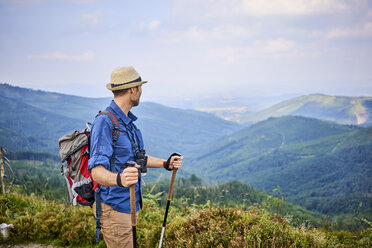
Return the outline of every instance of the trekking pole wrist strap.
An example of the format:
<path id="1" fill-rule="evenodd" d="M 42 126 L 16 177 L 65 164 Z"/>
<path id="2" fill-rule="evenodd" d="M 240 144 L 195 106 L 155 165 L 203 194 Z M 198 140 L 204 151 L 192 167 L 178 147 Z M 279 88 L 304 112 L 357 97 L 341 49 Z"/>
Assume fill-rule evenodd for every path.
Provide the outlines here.
<path id="1" fill-rule="evenodd" d="M 126 187 L 124 186 L 123 185 L 121 180 L 121 176 L 120 169 L 117 174 L 116 181 L 118 186 L 123 187 Z M 135 166 L 136 163 L 132 161 L 130 161 L 126 162 L 123 166 L 122 164 L 121 169 L 125 169 L 130 166 Z M 124 170 L 123 171 L 124 173 Z"/>
<path id="2" fill-rule="evenodd" d="M 170 162 L 170 160 L 171 156 L 168 160 L 163 162 L 163 166 L 166 170 L 171 171 L 173 170 L 169 168 Z"/>
<path id="3" fill-rule="evenodd" d="M 171 159 L 173 156 L 181 156 L 181 154 L 175 152 L 174 154 L 173 152 L 172 156 L 171 154 L 167 161 L 165 161 L 163 162 L 163 166 L 166 170 L 170 171 L 174 170 L 169 168 L 169 167 Z"/>
<path id="4" fill-rule="evenodd" d="M 118 171 L 116 179 L 117 183 L 118 186 L 123 187 L 125 186 L 122 185 L 121 178 L 121 173 L 119 172 Z"/>

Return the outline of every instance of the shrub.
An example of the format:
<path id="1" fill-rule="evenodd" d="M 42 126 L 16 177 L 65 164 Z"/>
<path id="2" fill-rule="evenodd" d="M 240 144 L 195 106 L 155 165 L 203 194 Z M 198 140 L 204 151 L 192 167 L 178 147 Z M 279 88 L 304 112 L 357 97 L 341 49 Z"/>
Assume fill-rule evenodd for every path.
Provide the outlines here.
<path id="1" fill-rule="evenodd" d="M 332 232 L 303 225 L 294 228 L 290 222 L 292 219 L 269 213 L 255 205 L 247 211 L 237 208 L 225 208 L 221 207 L 215 208 L 208 205 L 204 205 L 178 208 L 174 207 L 170 208 L 164 242 L 165 247 L 313 247 L 372 247 L 372 237 L 371 228 L 359 233 L 345 232 Z M 89 207 L 76 206 L 67 211 L 62 212 L 64 205 L 32 196 L 28 197 L 21 195 L 0 195 L 0 216 L 5 223 L 14 223 L 14 228 L 10 230 L 10 236 L 6 239 L 0 239 L 0 243 L 25 243 L 29 242 L 54 244 L 54 246 L 75 247 L 106 247 L 103 239 L 97 246 L 95 242 L 95 219 Z M 137 241 L 138 247 L 157 247 L 159 241 L 165 208 L 158 207 L 156 197 L 148 197 L 144 202 L 144 208 L 140 213 L 137 228 Z"/>

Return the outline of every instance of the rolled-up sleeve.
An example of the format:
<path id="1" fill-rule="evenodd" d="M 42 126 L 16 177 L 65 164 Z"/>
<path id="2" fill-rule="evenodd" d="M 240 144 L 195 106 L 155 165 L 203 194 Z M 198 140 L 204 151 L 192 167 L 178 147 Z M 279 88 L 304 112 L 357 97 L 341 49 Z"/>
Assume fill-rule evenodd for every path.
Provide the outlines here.
<path id="1" fill-rule="evenodd" d="M 91 169 L 99 165 L 103 165 L 106 169 L 110 170 L 110 159 L 113 153 L 112 142 L 112 125 L 111 121 L 108 117 L 104 115 L 99 115 L 95 120 L 91 129 L 90 140 L 90 158 L 88 162 L 88 169 L 91 173 Z"/>

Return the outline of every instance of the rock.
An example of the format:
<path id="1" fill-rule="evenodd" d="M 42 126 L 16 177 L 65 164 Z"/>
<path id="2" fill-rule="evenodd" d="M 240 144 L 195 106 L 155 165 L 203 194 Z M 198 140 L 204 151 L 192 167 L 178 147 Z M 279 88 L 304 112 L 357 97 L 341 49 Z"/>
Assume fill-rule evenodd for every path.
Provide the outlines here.
<path id="1" fill-rule="evenodd" d="M 0 226 L 0 231 L 1 235 L 3 238 L 7 238 L 8 236 L 8 228 L 13 228 L 13 224 L 9 224 L 9 225 L 5 223 L 2 223 Z"/>

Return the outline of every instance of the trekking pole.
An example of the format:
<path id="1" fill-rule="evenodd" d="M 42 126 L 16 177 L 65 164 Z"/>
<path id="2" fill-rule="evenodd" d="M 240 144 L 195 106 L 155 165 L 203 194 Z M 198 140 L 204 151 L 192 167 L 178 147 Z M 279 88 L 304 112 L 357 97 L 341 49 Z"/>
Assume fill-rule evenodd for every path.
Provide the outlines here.
<path id="1" fill-rule="evenodd" d="M 130 186 L 130 200 L 131 216 L 131 220 L 133 240 L 133 248 L 136 248 L 136 209 L 135 190 L 135 184 L 134 184 Z M 133 166 L 136 164 L 133 162 L 127 162 L 127 165 L 129 166 Z"/>
<path id="2" fill-rule="evenodd" d="M 131 185 L 130 188 L 130 195 L 131 213 L 131 223 L 132 227 L 133 241 L 133 248 L 136 248 L 136 215 L 135 198 L 135 185 Z"/>
<path id="3" fill-rule="evenodd" d="M 162 244 L 162 242 L 165 230 L 167 218 L 168 213 L 170 204 L 172 197 L 173 189 L 175 181 L 176 175 L 178 169 L 174 167 L 171 181 L 168 195 L 168 199 L 167 203 L 166 210 L 163 223 L 161 235 L 160 239 L 159 246 L 158 248 L 161 248 Z M 173 155 L 181 156 L 181 155 L 176 153 L 176 154 Z"/>

